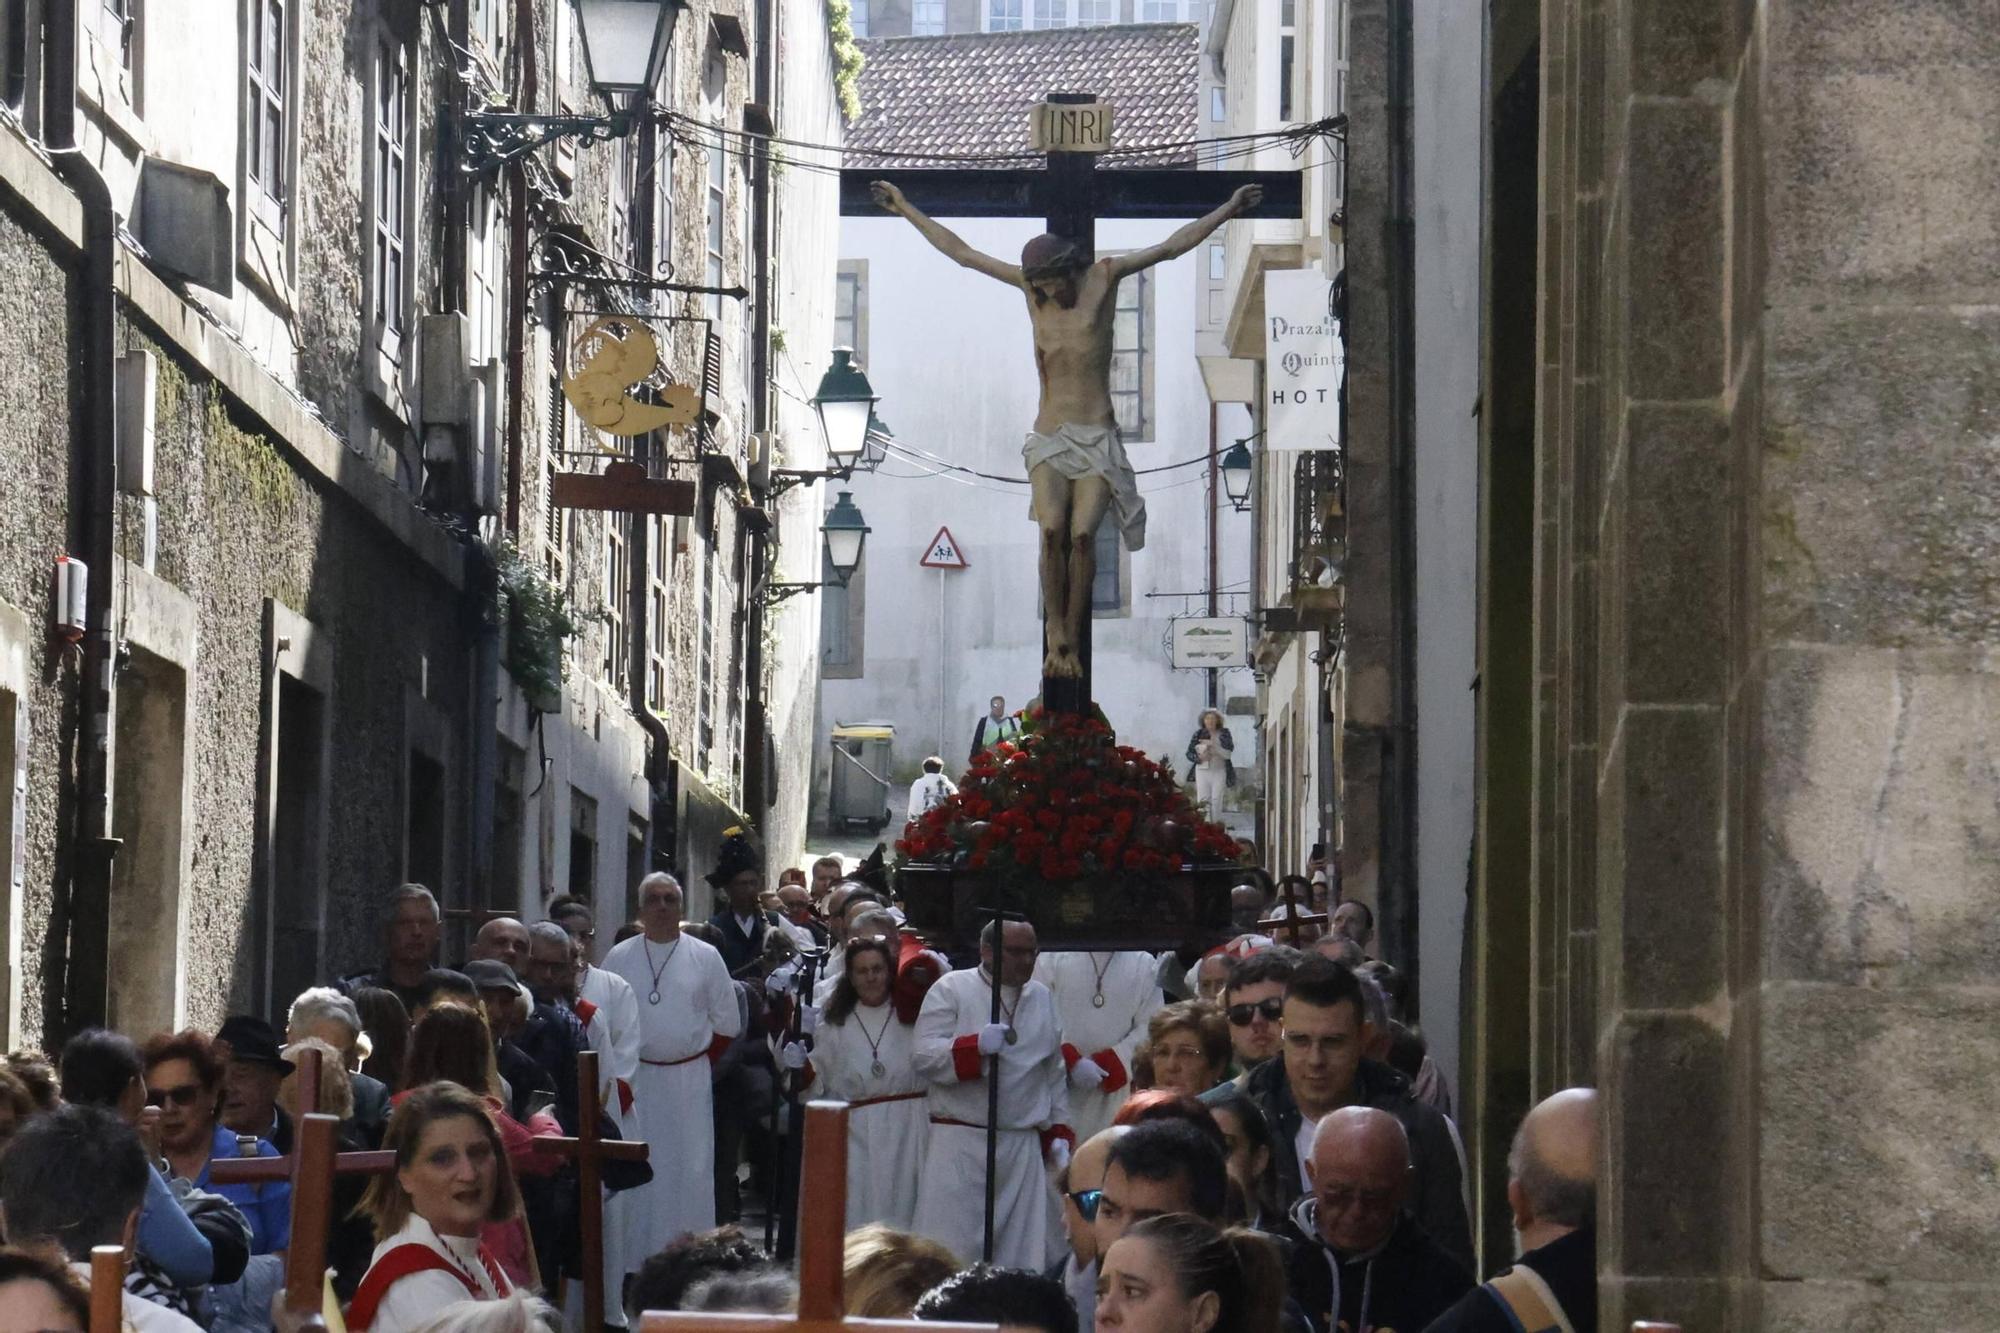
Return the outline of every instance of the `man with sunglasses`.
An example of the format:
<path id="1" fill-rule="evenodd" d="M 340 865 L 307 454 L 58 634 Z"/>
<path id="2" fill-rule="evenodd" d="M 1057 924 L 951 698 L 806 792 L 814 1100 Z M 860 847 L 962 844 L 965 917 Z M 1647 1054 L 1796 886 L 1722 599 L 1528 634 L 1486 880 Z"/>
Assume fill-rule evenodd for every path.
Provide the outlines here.
<path id="1" fill-rule="evenodd" d="M 1408 1078 L 1390 1067 L 1363 1057 L 1371 1036 L 1362 989 L 1353 971 L 1340 964 L 1315 956 L 1298 965 L 1286 985 L 1280 1009 L 1280 1057 L 1251 1070 L 1243 1090 L 1262 1111 L 1271 1131 L 1278 1200 L 1287 1211 L 1310 1184 L 1306 1171 L 1316 1126 L 1329 1113 L 1351 1106 L 1372 1107 L 1390 1113 L 1404 1128 L 1414 1166 L 1408 1208 L 1419 1223 L 1465 1269 L 1473 1265 L 1473 1250 L 1462 1185 L 1462 1170 L 1452 1130 L 1442 1115 L 1413 1098 Z"/>
<path id="2" fill-rule="evenodd" d="M 1047 1276 L 1061 1283 L 1078 1312 L 1080 1326 L 1090 1328 L 1093 1324 L 1098 1251 L 1094 1226 L 1103 1192 L 1102 1183 L 1113 1142 L 1132 1131 L 1130 1126 L 1112 1126 L 1082 1142 L 1075 1151 L 1070 1163 L 1057 1174 L 1057 1187 L 1062 1195 L 1063 1220 L 1069 1243 L 1069 1253 L 1048 1271 Z"/>
<path id="3" fill-rule="evenodd" d="M 1296 951 L 1276 945 L 1236 962 L 1221 997 L 1229 1021 L 1233 1057 L 1239 1068 L 1247 1073 L 1268 1061 L 1279 1052 L 1284 991 L 1303 956 Z"/>

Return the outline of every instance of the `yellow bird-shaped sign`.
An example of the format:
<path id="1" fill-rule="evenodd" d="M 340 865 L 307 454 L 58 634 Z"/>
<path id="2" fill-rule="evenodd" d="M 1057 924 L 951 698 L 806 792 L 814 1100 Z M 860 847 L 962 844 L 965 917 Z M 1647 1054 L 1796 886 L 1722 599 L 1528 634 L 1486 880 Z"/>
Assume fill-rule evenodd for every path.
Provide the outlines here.
<path id="1" fill-rule="evenodd" d="M 592 322 L 571 345 L 573 359 L 590 347 L 578 370 L 563 379 L 564 395 L 587 423 L 613 436 L 639 436 L 664 427 L 692 424 L 700 410 L 700 393 L 695 387 L 670 382 L 660 392 L 661 403 L 648 403 L 632 397 L 630 389 L 652 377 L 659 368 L 659 344 L 643 323 L 625 317 L 607 317 Z"/>

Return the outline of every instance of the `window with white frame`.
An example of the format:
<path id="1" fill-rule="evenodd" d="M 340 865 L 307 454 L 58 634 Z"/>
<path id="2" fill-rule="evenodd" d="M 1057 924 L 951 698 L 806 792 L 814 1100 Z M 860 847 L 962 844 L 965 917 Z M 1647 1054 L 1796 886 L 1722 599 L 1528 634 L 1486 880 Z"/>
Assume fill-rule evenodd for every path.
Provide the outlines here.
<path id="1" fill-rule="evenodd" d="M 1185 8 L 1181 0 L 1140 0 L 1140 22 L 1164 22 L 1175 23 L 1184 21 Z"/>
<path id="2" fill-rule="evenodd" d="M 289 157 L 293 71 L 288 0 L 249 0 L 246 51 L 245 167 L 253 202 L 262 218 L 282 234 L 290 198 Z"/>
<path id="3" fill-rule="evenodd" d="M 482 47 L 487 57 L 498 67 L 504 69 L 505 47 L 507 32 L 507 11 L 515 0 L 469 0 L 469 27 L 474 41 Z"/>
<path id="4" fill-rule="evenodd" d="M 1111 394 L 1116 420 L 1122 437 L 1128 441 L 1145 441 L 1153 438 L 1153 277 L 1151 270 L 1143 270 L 1119 282 L 1114 313 Z"/>
<path id="5" fill-rule="evenodd" d="M 1278 118 L 1282 123 L 1294 120 L 1294 90 L 1296 55 L 1296 0 L 1280 0 L 1279 27 Z"/>
<path id="6" fill-rule="evenodd" d="M 1118 0 L 1076 0 L 1076 23 L 1081 26 L 1092 26 L 1113 24 L 1119 20 Z"/>
<path id="7" fill-rule="evenodd" d="M 834 346 L 852 348 L 855 362 L 867 365 L 866 290 L 867 262 L 863 260 L 840 261 L 838 268 L 834 320 Z"/>
<path id="8" fill-rule="evenodd" d="M 371 153 L 368 159 L 367 189 L 370 213 L 368 287 L 369 311 L 379 346 L 392 358 L 400 355 L 401 342 L 408 326 L 410 301 L 409 226 L 413 200 L 408 164 L 413 113 L 408 46 L 383 30 L 375 38 L 371 71 L 370 122 Z"/>
<path id="9" fill-rule="evenodd" d="M 1210 87 L 1209 110 L 1209 120 L 1214 123 L 1221 123 L 1226 117 L 1226 90 L 1220 85 Z"/>
<path id="10" fill-rule="evenodd" d="M 986 31 L 993 32 L 1022 30 L 1024 26 L 1023 0 L 985 0 L 983 15 Z"/>
<path id="11" fill-rule="evenodd" d="M 709 773 L 715 736 L 713 701 L 715 678 L 717 585 L 722 576 L 718 555 L 712 538 L 705 537 L 699 625 L 699 657 L 697 719 L 697 766 L 703 773 Z"/>
<path id="12" fill-rule="evenodd" d="M 946 30 L 946 0 L 912 0 L 912 36 L 932 36 L 943 35 Z"/>
<path id="13" fill-rule="evenodd" d="M 1069 0 L 1028 0 L 1029 8 L 1028 27 L 1037 30 L 1060 28 L 1070 26 Z"/>
<path id="14" fill-rule="evenodd" d="M 604 570 L 605 654 L 602 676 L 609 685 L 622 689 L 627 679 L 630 648 L 627 597 L 629 581 L 629 538 L 634 515 L 628 514 L 607 514 L 605 523 Z"/>
<path id="15" fill-rule="evenodd" d="M 500 222 L 500 202 L 495 192 L 482 182 L 473 187 L 468 203 L 470 234 L 467 247 L 467 288 L 468 360 L 474 367 L 499 358 L 502 343 L 501 316 L 505 271 L 503 232 Z"/>
<path id="16" fill-rule="evenodd" d="M 1207 259 L 1208 277 L 1212 280 L 1223 280 L 1226 276 L 1226 246 L 1221 243 L 1210 243 L 1207 247 Z"/>
<path id="17" fill-rule="evenodd" d="M 850 22 L 853 34 L 857 38 L 869 36 L 869 0 L 850 0 Z"/>
<path id="18" fill-rule="evenodd" d="M 648 662 L 648 701 L 655 711 L 665 711 L 667 698 L 669 651 L 668 629 L 669 581 L 671 576 L 672 554 L 670 547 L 674 531 L 673 521 L 648 517 L 644 520 L 652 525 L 648 593 Z"/>
<path id="19" fill-rule="evenodd" d="M 711 46 L 704 74 L 704 108 L 714 141 L 707 146 L 706 261 L 704 284 L 718 288 L 724 284 L 727 186 L 727 154 L 721 138 L 726 112 L 726 68 L 719 46 Z M 719 319 L 722 311 L 720 295 L 711 292 L 706 299 L 709 319 Z"/>

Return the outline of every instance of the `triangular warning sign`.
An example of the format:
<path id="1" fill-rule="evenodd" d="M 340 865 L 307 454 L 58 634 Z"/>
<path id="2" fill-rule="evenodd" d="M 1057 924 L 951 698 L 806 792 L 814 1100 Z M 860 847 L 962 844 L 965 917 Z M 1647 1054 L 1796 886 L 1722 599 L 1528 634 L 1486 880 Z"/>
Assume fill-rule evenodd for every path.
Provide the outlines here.
<path id="1" fill-rule="evenodd" d="M 962 550 L 947 527 L 941 526 L 920 562 L 923 567 L 946 569 L 966 569 L 969 563 Z"/>

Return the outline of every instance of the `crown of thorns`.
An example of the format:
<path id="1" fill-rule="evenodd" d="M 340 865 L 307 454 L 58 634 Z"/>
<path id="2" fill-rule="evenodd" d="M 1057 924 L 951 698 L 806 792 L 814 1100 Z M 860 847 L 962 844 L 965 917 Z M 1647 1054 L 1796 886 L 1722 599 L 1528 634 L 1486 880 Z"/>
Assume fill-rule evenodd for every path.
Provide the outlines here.
<path id="1" fill-rule="evenodd" d="M 1045 233 L 1029 241 L 1024 247 L 1021 257 L 1021 266 L 1024 279 L 1031 281 L 1065 276 L 1090 264 L 1089 256 L 1072 240 L 1050 233 Z"/>

